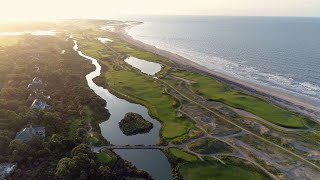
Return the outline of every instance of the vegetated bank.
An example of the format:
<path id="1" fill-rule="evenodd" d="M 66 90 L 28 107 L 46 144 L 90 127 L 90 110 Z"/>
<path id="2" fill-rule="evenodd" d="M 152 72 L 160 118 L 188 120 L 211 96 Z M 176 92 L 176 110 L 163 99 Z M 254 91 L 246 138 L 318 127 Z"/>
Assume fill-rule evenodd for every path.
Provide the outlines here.
<path id="1" fill-rule="evenodd" d="M 116 161 L 110 164 L 99 160 L 98 154 L 92 152 L 89 146 L 84 144 L 89 129 L 88 122 L 93 126 L 93 135 L 96 139 L 98 144 L 109 144 L 101 135 L 98 124 L 109 117 L 109 112 L 105 109 L 106 103 L 87 86 L 85 76 L 94 69 L 90 62 L 81 58 L 77 53 L 72 50 L 73 45 L 72 41 L 66 41 L 67 34 L 61 34 L 55 37 L 23 35 L 18 43 L 8 46 L 0 47 L 0 73 L 7 73 L 7 76 L 1 76 L 1 83 L 5 86 L 1 86 L 0 97 L 0 162 L 17 162 L 17 168 L 9 178 L 16 179 L 101 179 L 105 177 L 116 179 L 120 177 L 150 179 L 147 173 L 138 170 L 128 162 L 118 157 Z M 51 96 L 46 98 L 46 102 L 51 105 L 51 109 L 30 109 L 30 96 L 31 90 L 26 88 L 35 77 L 39 77 L 46 85 L 38 91 L 39 95 L 45 94 Z M 16 132 L 31 126 L 36 127 L 45 127 L 45 136 L 34 135 L 27 142 L 15 138 Z M 54 28 L 59 28 L 58 24 L 54 24 Z M 61 54 L 62 48 L 66 52 Z M 115 156 L 114 152 L 109 152 Z"/>
<path id="2" fill-rule="evenodd" d="M 123 119 L 119 122 L 119 126 L 122 132 L 126 135 L 131 135 L 147 133 L 153 128 L 153 124 L 148 121 L 147 121 L 140 115 L 136 113 L 127 113 Z"/>

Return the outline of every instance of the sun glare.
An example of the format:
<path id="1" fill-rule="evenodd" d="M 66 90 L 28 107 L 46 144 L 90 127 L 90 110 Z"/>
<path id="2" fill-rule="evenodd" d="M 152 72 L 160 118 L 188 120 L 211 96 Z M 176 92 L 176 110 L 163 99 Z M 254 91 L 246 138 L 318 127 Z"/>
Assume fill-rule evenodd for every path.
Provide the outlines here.
<path id="1" fill-rule="evenodd" d="M 115 17 L 120 15 L 137 14 L 150 14 L 173 15 L 223 15 L 276 16 L 320 16 L 320 1 L 316 0 L 303 1 L 299 0 L 285 0 L 281 1 L 273 0 L 266 1 L 260 0 L 245 0 L 241 1 L 235 0 L 173 0 L 163 0 L 159 1 L 151 0 L 120 0 L 116 1 L 112 0 L 67 0 L 30 0 L 26 1 L 18 0 L 1 0 L 0 20 L 40 19 L 83 18 L 106 18 Z"/>

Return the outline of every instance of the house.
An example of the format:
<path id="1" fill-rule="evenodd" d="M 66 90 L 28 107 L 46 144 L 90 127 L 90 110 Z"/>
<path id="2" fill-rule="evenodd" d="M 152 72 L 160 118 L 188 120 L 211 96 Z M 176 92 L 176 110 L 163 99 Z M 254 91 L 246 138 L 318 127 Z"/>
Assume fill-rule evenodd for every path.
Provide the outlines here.
<path id="1" fill-rule="evenodd" d="M 45 136 L 45 128 L 43 127 L 37 127 L 33 128 L 31 125 L 29 128 L 25 128 L 18 132 L 16 135 L 15 139 L 25 140 L 26 141 L 31 139 L 33 135 L 38 135 Z"/>
<path id="2" fill-rule="evenodd" d="M 40 78 L 36 77 L 35 77 L 32 82 L 34 84 L 43 84 L 42 80 Z"/>
<path id="3" fill-rule="evenodd" d="M 32 94 L 31 92 L 28 98 L 28 100 L 33 102 L 37 97 L 36 93 L 32 92 Z"/>
<path id="4" fill-rule="evenodd" d="M 0 180 L 4 179 L 14 171 L 17 165 L 16 163 L 1 163 L 0 166 Z"/>
<path id="5" fill-rule="evenodd" d="M 43 85 L 43 83 L 41 79 L 37 77 L 36 77 L 31 81 L 33 82 L 29 83 L 27 88 L 29 89 L 33 89 L 39 86 L 39 85 Z"/>
<path id="6" fill-rule="evenodd" d="M 50 99 L 50 96 L 47 96 L 43 94 L 45 93 L 41 90 L 37 89 L 33 89 L 29 95 L 28 100 L 29 101 L 34 102 L 34 100 L 39 98 L 40 100 L 40 98 L 43 99 Z"/>
<path id="7" fill-rule="evenodd" d="M 32 109 L 40 109 L 44 110 L 45 109 L 49 109 L 51 106 L 47 104 L 43 101 L 39 99 L 35 99 L 30 107 Z"/>
<path id="8" fill-rule="evenodd" d="M 40 67 L 39 66 L 35 66 L 36 72 L 40 72 Z"/>

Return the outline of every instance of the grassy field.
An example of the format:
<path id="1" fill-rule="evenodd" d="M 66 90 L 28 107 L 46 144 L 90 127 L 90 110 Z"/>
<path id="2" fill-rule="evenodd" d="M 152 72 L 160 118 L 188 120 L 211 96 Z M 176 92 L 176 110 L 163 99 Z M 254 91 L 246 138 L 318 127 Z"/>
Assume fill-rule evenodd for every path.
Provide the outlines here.
<path id="1" fill-rule="evenodd" d="M 197 161 L 198 159 L 197 157 L 191 154 L 177 148 L 169 148 L 169 152 L 171 153 L 178 158 L 185 159 L 183 160 L 190 161 Z"/>
<path id="2" fill-rule="evenodd" d="M 222 83 L 209 77 L 192 73 L 182 73 L 174 72 L 171 74 L 181 77 L 197 82 L 190 85 L 190 87 L 201 95 L 202 95 L 209 99 L 221 102 L 236 108 L 243 109 L 252 113 L 258 116 L 275 124 L 282 126 L 296 128 L 304 128 L 303 119 L 288 111 L 265 101 L 262 99 L 237 91 L 232 91 L 229 87 Z"/>
<path id="3" fill-rule="evenodd" d="M 223 153 L 233 153 L 234 151 L 232 147 L 225 143 L 221 141 L 211 138 L 203 138 L 199 140 L 194 142 L 189 145 L 188 144 L 189 149 L 195 152 L 202 154 L 206 154 Z"/>
<path id="4" fill-rule="evenodd" d="M 184 180 L 196 180 L 194 179 L 201 180 L 247 180 L 261 180 L 266 179 L 265 177 L 258 172 L 257 172 L 253 170 L 249 170 L 239 166 L 229 165 L 223 165 L 215 161 L 207 161 L 203 162 L 197 161 L 198 162 L 193 162 L 186 164 L 181 167 L 180 166 L 179 172 L 182 176 Z"/>

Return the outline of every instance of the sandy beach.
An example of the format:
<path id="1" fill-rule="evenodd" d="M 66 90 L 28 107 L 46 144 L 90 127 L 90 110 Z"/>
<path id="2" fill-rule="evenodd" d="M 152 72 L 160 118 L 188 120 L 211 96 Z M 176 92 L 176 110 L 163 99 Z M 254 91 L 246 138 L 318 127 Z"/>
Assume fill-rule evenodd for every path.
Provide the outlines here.
<path id="1" fill-rule="evenodd" d="M 135 39 L 126 33 L 126 28 L 127 30 L 136 25 L 142 24 L 142 22 L 136 22 L 134 23 L 127 24 L 116 29 L 116 33 L 118 34 L 121 39 L 133 45 L 150 52 L 157 54 L 177 63 L 200 73 L 208 75 L 230 85 L 235 86 L 251 94 L 257 95 L 261 97 L 269 100 L 281 106 L 283 106 L 291 110 L 296 111 L 305 115 L 310 116 L 320 122 L 320 107 L 304 100 L 300 98 L 293 96 L 274 90 L 263 87 L 239 80 L 221 73 L 215 71 L 207 68 L 192 61 L 177 54 L 164 50 L 158 48 L 152 45 L 147 44 Z"/>

